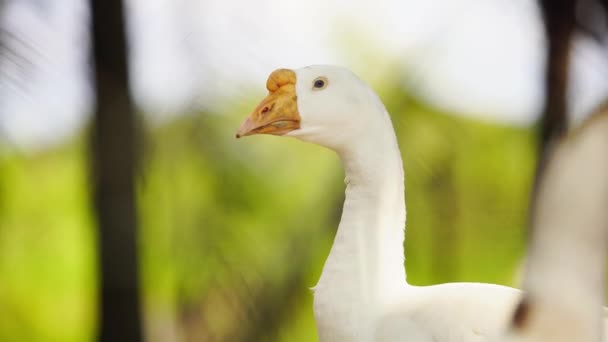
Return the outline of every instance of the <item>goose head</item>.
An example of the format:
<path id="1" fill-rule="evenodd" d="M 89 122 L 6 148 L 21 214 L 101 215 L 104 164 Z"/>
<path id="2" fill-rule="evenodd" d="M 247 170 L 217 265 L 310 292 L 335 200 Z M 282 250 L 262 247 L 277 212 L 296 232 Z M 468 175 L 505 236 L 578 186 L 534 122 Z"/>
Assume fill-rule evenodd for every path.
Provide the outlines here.
<path id="1" fill-rule="evenodd" d="M 355 141 L 361 141 L 365 137 L 382 134 L 381 130 L 388 119 L 384 107 L 374 92 L 354 74 L 346 68 L 324 65 L 317 65 L 294 70 L 288 69 L 278 69 L 271 73 L 266 84 L 269 93 L 243 123 L 236 134 L 237 138 L 257 134 L 267 134 L 294 137 L 339 151 L 350 145 Z"/>

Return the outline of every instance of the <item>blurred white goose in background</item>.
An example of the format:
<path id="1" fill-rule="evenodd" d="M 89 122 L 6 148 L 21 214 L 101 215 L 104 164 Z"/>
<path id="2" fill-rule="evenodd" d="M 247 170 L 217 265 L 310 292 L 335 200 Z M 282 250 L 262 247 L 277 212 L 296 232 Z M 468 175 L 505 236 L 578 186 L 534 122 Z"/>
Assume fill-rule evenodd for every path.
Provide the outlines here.
<path id="1" fill-rule="evenodd" d="M 542 177 L 534 207 L 532 236 L 524 282 L 524 296 L 514 315 L 507 335 L 502 342 L 572 342 L 598 342 L 603 340 L 605 332 L 605 311 L 602 306 L 604 300 L 606 260 L 608 253 L 608 106 L 593 116 L 580 128 L 561 141 L 555 150 Z"/>
<path id="2" fill-rule="evenodd" d="M 390 117 L 378 96 L 363 82 L 347 69 L 334 66 L 312 66 L 295 70 L 279 69 L 270 74 L 266 85 L 269 93 L 237 131 L 237 137 L 258 134 L 269 134 L 290 136 L 334 150 L 340 156 L 346 175 L 346 190 L 342 215 L 334 242 L 318 283 L 314 289 L 314 313 L 320 342 L 371 341 L 450 342 L 493 341 L 505 331 L 521 294 L 519 290 L 495 284 L 469 283 L 451 283 L 422 287 L 410 285 L 406 282 L 403 245 L 405 220 L 404 175 L 400 151 Z"/>

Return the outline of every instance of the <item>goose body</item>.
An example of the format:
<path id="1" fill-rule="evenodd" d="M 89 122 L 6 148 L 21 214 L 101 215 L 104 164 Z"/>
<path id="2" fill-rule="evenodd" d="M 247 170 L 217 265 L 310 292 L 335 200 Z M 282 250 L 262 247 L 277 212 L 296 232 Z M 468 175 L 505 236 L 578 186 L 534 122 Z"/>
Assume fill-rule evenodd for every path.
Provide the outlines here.
<path id="1" fill-rule="evenodd" d="M 448 342 L 495 341 L 507 328 L 511 315 L 521 296 L 520 290 L 493 284 L 471 283 L 452 283 L 422 287 L 409 285 L 406 280 L 403 245 L 406 213 L 405 207 L 403 166 L 397 141 L 389 115 L 377 95 L 349 70 L 334 66 L 312 66 L 295 70 L 281 69 L 275 71 L 268 77 L 267 86 L 269 94 L 251 114 L 238 131 L 237 137 L 261 133 L 288 136 L 323 146 L 333 150 L 339 155 L 345 171 L 345 199 L 341 219 L 334 242 L 318 283 L 314 288 L 314 313 L 320 342 L 360 342 L 383 341 Z"/>

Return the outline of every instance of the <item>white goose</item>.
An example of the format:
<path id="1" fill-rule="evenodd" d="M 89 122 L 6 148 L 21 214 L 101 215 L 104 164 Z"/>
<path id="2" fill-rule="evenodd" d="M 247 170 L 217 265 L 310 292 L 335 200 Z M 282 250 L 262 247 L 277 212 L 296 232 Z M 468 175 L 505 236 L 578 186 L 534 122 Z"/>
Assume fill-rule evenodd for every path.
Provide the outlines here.
<path id="1" fill-rule="evenodd" d="M 346 195 L 341 219 L 335 240 L 319 281 L 314 290 L 314 312 L 320 342 L 407 341 L 425 342 L 474 341 L 495 341 L 506 329 L 511 315 L 522 293 L 515 289 L 499 285 L 475 283 L 453 283 L 420 287 L 407 284 L 404 266 L 404 252 L 403 248 L 405 219 L 404 178 L 401 156 L 390 118 L 383 104 L 375 93 L 349 70 L 334 66 L 312 66 L 296 70 L 278 69 L 270 75 L 266 84 L 269 94 L 238 129 L 237 137 L 255 134 L 269 134 L 290 136 L 334 150 L 340 157 L 346 173 Z"/>
<path id="2" fill-rule="evenodd" d="M 533 229 L 524 284 L 525 295 L 517 309 L 508 332 L 503 341 L 516 342 L 541 342 L 545 341 L 560 342 L 600 342 L 606 333 L 605 312 L 602 307 L 604 299 L 606 261 L 608 251 L 608 107 L 594 116 L 580 128 L 561 141 L 555 150 L 541 180 L 533 217 Z"/>

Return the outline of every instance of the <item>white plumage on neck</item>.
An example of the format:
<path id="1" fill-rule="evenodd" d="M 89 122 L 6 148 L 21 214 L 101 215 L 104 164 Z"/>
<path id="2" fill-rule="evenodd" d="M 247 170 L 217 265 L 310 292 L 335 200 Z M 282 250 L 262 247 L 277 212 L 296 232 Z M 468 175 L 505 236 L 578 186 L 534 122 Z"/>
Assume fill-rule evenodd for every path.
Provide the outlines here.
<path id="1" fill-rule="evenodd" d="M 382 309 L 383 302 L 392 298 L 403 289 L 405 278 L 403 243 L 404 239 L 405 211 L 402 162 L 390 119 L 383 126 L 378 128 L 377 134 L 370 135 L 339 151 L 346 175 L 345 181 L 346 185 L 345 198 L 341 219 L 331 252 L 326 262 L 320 279 L 315 289 L 315 314 L 321 338 L 340 334 L 340 339 L 333 337 L 335 341 L 352 340 L 356 337 L 370 333 L 374 315 Z M 378 115 L 389 115 L 380 107 Z M 348 335 L 351 339 L 342 338 Z"/>

